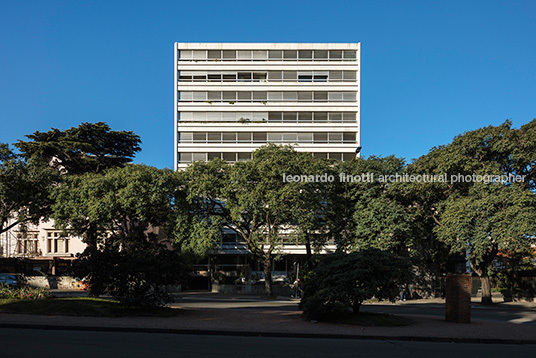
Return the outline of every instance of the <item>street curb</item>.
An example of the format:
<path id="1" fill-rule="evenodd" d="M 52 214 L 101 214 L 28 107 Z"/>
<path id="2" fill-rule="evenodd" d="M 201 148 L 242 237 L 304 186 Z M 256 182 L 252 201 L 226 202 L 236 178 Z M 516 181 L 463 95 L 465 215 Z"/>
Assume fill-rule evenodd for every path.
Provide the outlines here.
<path id="1" fill-rule="evenodd" d="M 259 331 L 225 331 L 194 329 L 156 328 L 132 327 L 100 327 L 86 326 L 64 325 L 33 324 L 11 323 L 0 323 L 1 328 L 52 330 L 88 331 L 97 332 L 149 333 L 160 334 L 204 335 L 217 336 L 260 337 L 289 338 L 309 338 L 332 339 L 376 340 L 416 341 L 421 342 L 454 343 L 487 344 L 536 344 L 536 340 L 512 339 L 472 338 L 448 337 L 409 336 L 349 335 L 344 334 L 340 335 L 331 334 L 297 333 L 265 332 Z"/>

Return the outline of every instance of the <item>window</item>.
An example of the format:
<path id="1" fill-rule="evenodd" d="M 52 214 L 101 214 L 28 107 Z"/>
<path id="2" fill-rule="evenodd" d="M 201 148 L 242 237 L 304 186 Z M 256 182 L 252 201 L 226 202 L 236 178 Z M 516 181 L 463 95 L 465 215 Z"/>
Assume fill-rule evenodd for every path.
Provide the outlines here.
<path id="1" fill-rule="evenodd" d="M 328 156 L 327 153 L 314 153 L 314 157 L 323 159 L 327 159 Z"/>
<path id="2" fill-rule="evenodd" d="M 268 58 L 268 54 L 267 51 L 259 50 L 254 50 L 252 55 L 254 60 L 265 60 Z"/>
<path id="3" fill-rule="evenodd" d="M 208 142 L 211 143 L 221 143 L 221 132 L 208 132 L 207 134 Z"/>
<path id="4" fill-rule="evenodd" d="M 193 140 L 193 133 L 191 132 L 180 132 L 179 135 L 179 140 L 182 144 L 182 142 L 186 143 L 194 141 Z"/>
<path id="5" fill-rule="evenodd" d="M 269 112 L 268 117 L 268 121 L 271 122 L 281 122 L 282 120 L 282 113 L 280 112 Z"/>
<path id="6" fill-rule="evenodd" d="M 283 92 L 283 101 L 288 102 L 296 102 L 297 100 L 297 92 Z"/>
<path id="7" fill-rule="evenodd" d="M 69 249 L 69 239 L 61 236 L 61 232 L 57 231 L 53 232 L 47 232 L 47 253 L 60 253 L 58 254 L 68 253 Z"/>
<path id="8" fill-rule="evenodd" d="M 178 115 L 178 120 L 185 121 L 191 121 L 193 118 L 193 113 L 191 112 L 179 112 Z"/>
<path id="9" fill-rule="evenodd" d="M 278 50 L 270 50 L 269 53 L 269 59 L 272 60 L 281 60 L 283 57 L 282 51 Z"/>
<path id="10" fill-rule="evenodd" d="M 238 132 L 237 134 L 237 138 L 239 143 L 250 143 L 251 141 L 251 132 Z"/>
<path id="11" fill-rule="evenodd" d="M 297 139 L 299 143 L 311 143 L 313 140 L 313 133 L 297 133 Z"/>
<path id="12" fill-rule="evenodd" d="M 213 82 L 220 82 L 222 80 L 222 76 L 221 73 L 208 73 L 207 78 L 208 81 Z"/>
<path id="13" fill-rule="evenodd" d="M 225 91 L 223 92 L 222 93 L 222 97 L 223 101 L 236 101 L 236 92 L 232 91 Z"/>
<path id="14" fill-rule="evenodd" d="M 327 118 L 328 116 L 327 112 L 315 112 L 314 115 L 314 121 L 317 122 L 327 122 Z"/>
<path id="15" fill-rule="evenodd" d="M 282 141 L 285 142 L 292 142 L 292 143 L 297 141 L 297 134 L 295 133 L 282 133 Z"/>
<path id="16" fill-rule="evenodd" d="M 208 59 L 211 60 L 221 60 L 221 51 L 219 50 L 208 50 Z"/>
<path id="17" fill-rule="evenodd" d="M 203 92 L 199 91 L 200 92 L 192 92 L 193 94 L 193 101 L 196 102 L 203 101 L 207 100 L 207 92 Z"/>
<path id="18" fill-rule="evenodd" d="M 299 54 L 299 59 L 302 60 L 308 61 L 312 60 L 313 56 L 313 52 L 309 50 L 301 50 L 297 53 Z"/>
<path id="19" fill-rule="evenodd" d="M 252 78 L 252 73 L 250 72 L 238 72 L 237 79 L 238 77 L 238 82 L 250 82 Z"/>
<path id="20" fill-rule="evenodd" d="M 215 158 L 221 159 L 221 153 L 217 152 L 213 152 L 215 153 L 208 153 L 207 155 L 207 159 L 210 160 L 214 159 Z"/>
<path id="21" fill-rule="evenodd" d="M 355 81 L 356 79 L 356 71 L 343 71 L 343 76 L 345 81 Z"/>
<path id="22" fill-rule="evenodd" d="M 286 81 L 297 81 L 297 72 L 295 71 L 283 71 L 283 80 Z"/>
<path id="23" fill-rule="evenodd" d="M 210 101 L 217 101 L 217 102 L 221 101 L 221 92 L 217 91 L 208 91 L 207 95 L 207 99 Z"/>
<path id="24" fill-rule="evenodd" d="M 267 133 L 265 132 L 253 132 L 253 142 L 256 143 L 266 143 L 267 139 Z"/>
<path id="25" fill-rule="evenodd" d="M 328 93 L 326 92 L 314 92 L 314 101 L 317 102 L 326 102 L 328 99 Z"/>
<path id="26" fill-rule="evenodd" d="M 271 101 L 277 102 L 281 102 L 283 98 L 283 96 L 282 92 L 268 92 L 268 100 Z"/>
<path id="27" fill-rule="evenodd" d="M 299 72 L 298 75 L 298 82 L 312 82 L 313 80 L 313 73 L 311 72 Z"/>
<path id="28" fill-rule="evenodd" d="M 256 102 L 263 101 L 267 101 L 267 92 L 261 91 L 255 91 L 257 92 L 253 92 L 253 100 Z"/>
<path id="29" fill-rule="evenodd" d="M 252 54 L 250 50 L 238 50 L 237 53 L 237 59 L 240 60 L 251 60 L 251 58 Z"/>
<path id="30" fill-rule="evenodd" d="M 206 153 L 192 153 L 192 161 L 206 161 Z"/>
<path id="31" fill-rule="evenodd" d="M 329 121 L 332 122 L 342 122 L 342 113 L 338 112 L 330 112 L 329 115 Z"/>
<path id="32" fill-rule="evenodd" d="M 254 82 L 262 82 L 266 81 L 267 75 L 267 73 L 265 72 L 254 72 L 252 76 Z"/>
<path id="33" fill-rule="evenodd" d="M 235 143 L 236 141 L 236 133 L 234 132 L 223 132 L 222 134 L 223 142 L 226 143 Z"/>
<path id="34" fill-rule="evenodd" d="M 328 51 L 324 50 L 315 50 L 314 53 L 314 59 L 317 60 L 323 61 L 327 61 L 328 57 Z"/>
<path id="35" fill-rule="evenodd" d="M 311 92 L 298 92 L 298 101 L 300 101 L 311 102 L 313 98 L 313 93 Z"/>
<path id="36" fill-rule="evenodd" d="M 207 111 L 206 116 L 207 121 L 220 121 L 221 119 L 221 113 L 219 112 L 208 112 Z"/>
<path id="37" fill-rule="evenodd" d="M 327 133 L 322 132 L 318 132 L 313 134 L 314 139 L 314 143 L 327 143 Z"/>
<path id="38" fill-rule="evenodd" d="M 295 112 L 283 112 L 283 121 L 286 122 L 296 122 L 297 118 L 297 113 Z"/>
<path id="39" fill-rule="evenodd" d="M 268 113 L 266 112 L 253 112 L 252 115 L 252 120 L 255 121 L 266 121 L 268 117 Z M 263 96 L 264 100 L 266 100 L 266 92 L 254 92 L 254 97 L 257 96 Z"/>
<path id="40" fill-rule="evenodd" d="M 179 81 L 185 81 L 189 82 L 192 81 L 192 76 L 196 73 L 192 71 L 180 71 L 179 74 Z"/>
<path id="41" fill-rule="evenodd" d="M 269 81 L 272 81 L 277 82 L 281 81 L 283 77 L 282 76 L 282 71 L 269 71 L 268 73 L 268 77 Z"/>
<path id="42" fill-rule="evenodd" d="M 193 97 L 193 92 L 186 91 L 183 91 L 179 92 L 179 100 L 182 101 L 192 101 Z"/>
<path id="43" fill-rule="evenodd" d="M 343 92 L 343 101 L 346 102 L 355 102 L 356 100 L 356 93 L 354 92 Z"/>
<path id="44" fill-rule="evenodd" d="M 224 60 L 236 60 L 236 51 L 232 50 L 223 50 L 222 52 L 222 56 Z"/>
<path id="45" fill-rule="evenodd" d="M 179 152 L 179 163 L 191 163 L 192 161 L 192 153 L 181 152 L 180 154 Z"/>
<path id="46" fill-rule="evenodd" d="M 223 160 L 227 161 L 228 162 L 235 162 L 236 160 L 236 153 L 232 153 L 224 152 L 223 155 Z"/>
<path id="47" fill-rule="evenodd" d="M 267 135 L 267 141 L 270 142 L 281 142 L 282 138 L 282 134 L 281 133 L 273 132 L 268 132 Z"/>
<path id="48" fill-rule="evenodd" d="M 329 92 L 328 98 L 330 102 L 342 102 L 343 98 L 343 96 L 342 92 Z"/>
<path id="49" fill-rule="evenodd" d="M 179 58 L 182 60 L 189 60 L 193 58 L 191 50 L 180 50 L 179 53 Z"/>
<path id="50" fill-rule="evenodd" d="M 252 98 L 252 92 L 244 91 L 241 91 L 237 92 L 238 101 L 245 102 L 251 102 Z"/>
<path id="51" fill-rule="evenodd" d="M 343 115 L 343 121 L 346 122 L 355 122 L 356 120 L 356 113 L 352 112 L 344 112 Z"/>
<path id="52" fill-rule="evenodd" d="M 313 116 L 312 112 L 299 112 L 298 117 L 298 122 L 312 122 L 312 116 Z"/>
<path id="53" fill-rule="evenodd" d="M 345 161 L 349 161 L 356 157 L 355 153 L 342 153 L 342 160 Z"/>
<path id="54" fill-rule="evenodd" d="M 296 60 L 297 58 L 297 51 L 293 50 L 284 50 L 283 52 L 283 56 L 285 60 Z"/>
<path id="55" fill-rule="evenodd" d="M 193 142 L 199 143 L 203 143 L 206 142 L 206 132 L 193 132 Z"/>
<path id="56" fill-rule="evenodd" d="M 348 132 L 344 132 L 343 135 L 343 143 L 355 143 L 356 141 L 356 133 Z"/>
<path id="57" fill-rule="evenodd" d="M 329 53 L 329 59 L 332 60 L 342 60 L 342 51 L 336 50 L 330 50 Z"/>
<path id="58" fill-rule="evenodd" d="M 328 142 L 331 143 L 341 143 L 342 141 L 342 133 L 338 132 L 332 132 L 328 133 Z"/>
<path id="59" fill-rule="evenodd" d="M 329 71 L 329 80 L 332 81 L 342 81 L 343 77 L 343 71 Z"/>
<path id="60" fill-rule="evenodd" d="M 192 51 L 192 59 L 197 60 L 205 60 L 207 55 L 207 52 L 203 50 L 196 50 Z"/>
<path id="61" fill-rule="evenodd" d="M 356 51 L 349 50 L 345 50 L 344 53 L 344 59 L 347 60 L 356 60 Z"/>
<path id="62" fill-rule="evenodd" d="M 23 233 L 19 233 L 16 235 L 17 239 L 16 246 L 16 250 L 17 254 L 23 255 L 30 254 L 37 254 L 39 250 L 38 249 L 38 232 L 25 232 Z"/>
<path id="63" fill-rule="evenodd" d="M 314 73 L 314 77 L 313 78 L 314 82 L 327 82 L 328 78 L 328 72 L 319 72 L 315 71 Z"/>
<path id="64" fill-rule="evenodd" d="M 251 158 L 251 153 L 247 152 L 239 152 L 238 155 L 238 161 L 243 161 L 250 160 Z"/>

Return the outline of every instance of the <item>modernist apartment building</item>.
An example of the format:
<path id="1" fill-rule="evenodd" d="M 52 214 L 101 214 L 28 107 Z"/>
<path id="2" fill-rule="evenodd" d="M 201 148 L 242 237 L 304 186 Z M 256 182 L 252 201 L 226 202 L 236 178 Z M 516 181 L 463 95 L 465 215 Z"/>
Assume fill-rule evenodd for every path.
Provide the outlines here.
<path id="1" fill-rule="evenodd" d="M 355 156 L 356 148 L 360 146 L 360 44 L 324 43 L 175 43 L 175 169 L 183 168 L 194 161 L 206 161 L 216 157 L 232 162 L 250 159 L 252 151 L 268 143 L 293 144 L 298 151 L 310 152 L 319 157 L 349 160 Z"/>

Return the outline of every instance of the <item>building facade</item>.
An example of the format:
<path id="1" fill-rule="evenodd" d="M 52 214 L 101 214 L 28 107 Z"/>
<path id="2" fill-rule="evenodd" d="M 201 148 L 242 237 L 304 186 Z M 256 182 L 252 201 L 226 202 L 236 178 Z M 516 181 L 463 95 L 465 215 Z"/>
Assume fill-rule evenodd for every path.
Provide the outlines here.
<path id="1" fill-rule="evenodd" d="M 216 157 L 232 162 L 250 159 L 252 151 L 268 143 L 293 144 L 297 151 L 311 152 L 314 156 L 344 160 L 355 158 L 356 148 L 360 146 L 360 44 L 318 43 L 314 44 L 268 43 L 175 43 L 175 169 L 184 168 L 194 161 L 206 161 Z"/>

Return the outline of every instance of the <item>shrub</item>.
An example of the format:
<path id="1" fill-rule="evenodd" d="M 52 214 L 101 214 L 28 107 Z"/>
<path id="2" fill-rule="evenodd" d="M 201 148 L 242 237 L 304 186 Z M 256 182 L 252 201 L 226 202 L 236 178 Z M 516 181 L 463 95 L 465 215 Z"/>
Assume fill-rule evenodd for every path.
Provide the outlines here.
<path id="1" fill-rule="evenodd" d="M 76 276 L 83 277 L 89 284 L 89 295 L 98 296 L 108 292 L 113 298 L 124 304 L 142 306 L 161 306 L 171 301 L 171 296 L 166 292 L 165 285 L 186 283 L 188 276 L 189 270 L 175 251 L 170 251 L 163 247 L 153 248 L 145 247 L 145 249 L 119 251 L 113 248 L 106 248 L 101 250 L 87 249 L 75 264 L 73 270 Z"/>
<path id="2" fill-rule="evenodd" d="M 358 313 L 362 302 L 371 298 L 395 300 L 398 295 L 398 288 L 400 284 L 411 281 L 411 266 L 409 262 L 390 253 L 374 249 L 365 250 L 348 254 L 338 253 L 326 256 L 319 261 L 316 267 L 305 279 L 303 287 L 303 297 L 300 303 L 306 317 L 310 319 L 323 320 L 328 320 L 351 312 Z"/>
<path id="3" fill-rule="evenodd" d="M 32 288 L 27 286 L 17 287 L 10 287 L 0 284 L 0 299 L 8 299 L 29 300 L 33 300 L 49 298 L 52 296 L 49 290 L 42 288 Z"/>

